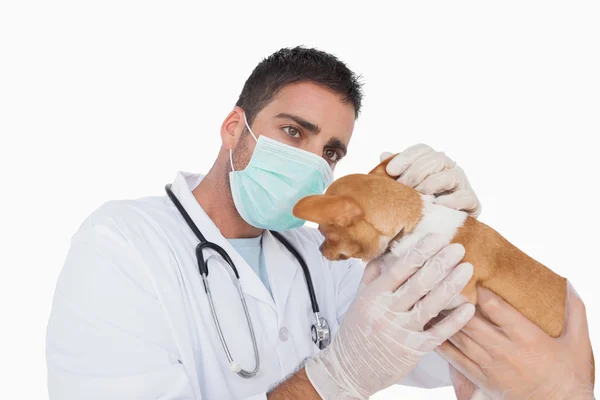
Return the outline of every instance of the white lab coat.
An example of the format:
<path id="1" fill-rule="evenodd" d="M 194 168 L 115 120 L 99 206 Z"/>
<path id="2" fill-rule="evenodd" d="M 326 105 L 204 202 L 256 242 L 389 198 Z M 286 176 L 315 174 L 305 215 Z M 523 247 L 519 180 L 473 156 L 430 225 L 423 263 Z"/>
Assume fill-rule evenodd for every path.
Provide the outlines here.
<path id="1" fill-rule="evenodd" d="M 213 322 L 208 302 L 198 270 L 195 251 L 197 240 L 167 195 L 132 200 L 108 202 L 91 214 L 72 238 L 71 248 L 58 280 L 47 330 L 48 389 L 51 400 L 110 399 L 183 399 L 210 400 L 243 399 L 264 400 L 269 389 L 292 373 L 304 359 L 319 352 L 312 340 L 310 329 L 314 319 L 301 267 L 287 250 L 269 233 L 265 232 L 263 243 L 268 277 L 273 294 L 273 300 L 255 272 L 233 248 L 201 208 L 191 193 L 203 176 L 179 172 L 171 188 L 206 238 L 220 245 L 227 251 L 237 267 L 254 327 L 260 355 L 260 370 L 253 379 L 243 379 L 230 370 Z M 304 257 L 310 270 L 322 316 L 327 318 L 333 336 L 357 290 L 364 266 L 357 260 L 330 262 L 322 257 L 318 248 L 323 238 L 316 229 L 304 227 L 285 233 L 286 237 Z M 253 350 L 243 310 L 228 267 L 207 250 L 210 286 L 223 332 L 233 357 L 243 368 L 252 369 L 254 365 Z M 447 362 L 432 352 L 400 384 L 423 387 L 446 386 L 450 384 Z"/>

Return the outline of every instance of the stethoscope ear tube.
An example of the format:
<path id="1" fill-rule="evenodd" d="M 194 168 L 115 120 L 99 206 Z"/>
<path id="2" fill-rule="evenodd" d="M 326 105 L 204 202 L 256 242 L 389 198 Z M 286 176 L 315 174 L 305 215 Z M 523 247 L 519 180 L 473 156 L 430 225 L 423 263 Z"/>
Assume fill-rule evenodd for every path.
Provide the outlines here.
<path id="1" fill-rule="evenodd" d="M 208 269 L 206 264 L 206 260 L 204 259 L 202 251 L 205 246 L 202 246 L 208 242 L 203 242 L 205 243 L 199 243 L 196 247 L 196 251 L 197 261 L 199 269 L 200 274 L 204 277 L 204 276 L 208 277 Z"/>
<path id="2" fill-rule="evenodd" d="M 270 231 L 284 246 L 296 258 L 300 265 L 303 270 L 304 275 L 306 282 L 307 289 L 309 293 L 310 300 L 313 313 L 319 313 L 319 307 L 316 298 L 310 272 L 306 263 L 303 258 L 291 244 L 278 232 Z"/>
<path id="3" fill-rule="evenodd" d="M 208 276 L 208 272 L 207 261 L 204 259 L 202 251 L 205 249 L 210 249 L 215 251 L 228 263 L 230 267 L 233 271 L 235 276 L 238 280 L 240 279 L 239 274 L 235 265 L 225 250 L 221 247 L 215 243 L 209 242 L 200 242 L 196 247 L 196 254 L 198 262 L 198 266 L 201 274 Z"/>
<path id="4" fill-rule="evenodd" d="M 193 232 L 200 242 L 202 243 L 207 241 L 196 226 L 191 218 L 174 194 L 171 189 L 171 184 L 167 184 L 165 187 L 165 190 L 172 201 L 186 222 L 189 227 Z"/>
<path id="5" fill-rule="evenodd" d="M 279 233 L 274 231 L 270 231 L 298 261 L 303 270 L 307 288 L 309 295 L 313 312 L 315 316 L 315 323 L 311 327 L 311 334 L 313 342 L 322 350 L 330 344 L 330 329 L 326 320 L 319 315 L 319 307 L 316 298 L 310 272 L 306 263 L 303 258 L 293 246 Z"/>

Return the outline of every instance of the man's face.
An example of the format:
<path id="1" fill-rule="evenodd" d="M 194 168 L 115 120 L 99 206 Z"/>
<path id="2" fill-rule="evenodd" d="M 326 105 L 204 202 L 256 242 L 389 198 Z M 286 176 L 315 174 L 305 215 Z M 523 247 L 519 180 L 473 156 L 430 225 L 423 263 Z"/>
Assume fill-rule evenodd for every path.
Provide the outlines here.
<path id="1" fill-rule="evenodd" d="M 340 95 L 328 89 L 309 82 L 301 82 L 287 85 L 276 95 L 272 101 L 257 114 L 250 126 L 257 138 L 262 135 L 295 147 L 308 151 L 324 158 L 333 170 L 336 165 L 346 154 L 347 148 L 354 128 L 355 116 L 355 110 L 352 104 L 343 102 Z M 243 170 L 251 158 L 256 142 L 249 133 L 241 135 L 233 150 L 233 163 L 236 170 Z M 243 131 L 245 126 L 242 114 L 235 131 Z"/>

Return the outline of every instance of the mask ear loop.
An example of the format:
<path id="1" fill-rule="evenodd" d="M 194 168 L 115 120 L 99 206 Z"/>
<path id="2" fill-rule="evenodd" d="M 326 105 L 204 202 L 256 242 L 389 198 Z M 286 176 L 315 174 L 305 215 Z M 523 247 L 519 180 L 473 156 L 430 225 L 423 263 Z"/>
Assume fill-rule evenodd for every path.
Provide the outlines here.
<path id="1" fill-rule="evenodd" d="M 229 157 L 230 159 L 231 170 L 234 171 L 235 171 L 234 166 L 233 168 L 232 154 L 232 150 L 230 149 Z"/>
<path id="2" fill-rule="evenodd" d="M 244 114 L 244 118 L 245 124 L 252 136 L 255 140 L 255 141 L 259 141 L 258 140 L 251 129 L 247 121 L 245 111 Z"/>
<path id="3" fill-rule="evenodd" d="M 244 118 L 245 124 L 253 138 L 257 142 L 258 140 L 251 129 L 247 121 L 246 114 L 244 111 Z M 235 171 L 234 166 L 233 168 L 232 153 L 232 149 L 230 149 L 229 158 L 230 158 L 231 170 L 234 171 Z"/>

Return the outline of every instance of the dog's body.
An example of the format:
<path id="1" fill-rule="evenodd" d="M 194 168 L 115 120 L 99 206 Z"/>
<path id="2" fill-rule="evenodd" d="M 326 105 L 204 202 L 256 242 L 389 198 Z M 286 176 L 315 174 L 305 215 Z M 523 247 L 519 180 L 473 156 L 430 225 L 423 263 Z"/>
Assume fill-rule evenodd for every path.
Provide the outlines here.
<path id="1" fill-rule="evenodd" d="M 465 302 L 477 304 L 476 284 L 485 287 L 500 296 L 553 338 L 561 335 L 565 321 L 567 288 L 565 279 L 520 250 L 490 227 L 460 211 L 453 210 L 433 203 L 433 197 L 420 194 L 415 190 L 398 182 L 384 171 L 391 156 L 368 174 L 354 174 L 343 177 L 331 184 L 324 195 L 309 196 L 299 201 L 294 209 L 294 216 L 317 223 L 325 239 L 321 247 L 322 255 L 331 260 L 360 258 L 364 261 L 369 261 L 388 251 L 400 254 L 426 234 L 435 232 L 447 235 L 450 242 L 463 244 L 466 251 L 463 261 L 471 263 L 474 267 L 473 277 L 462 292 L 461 296 L 448 305 L 449 310 Z"/>

